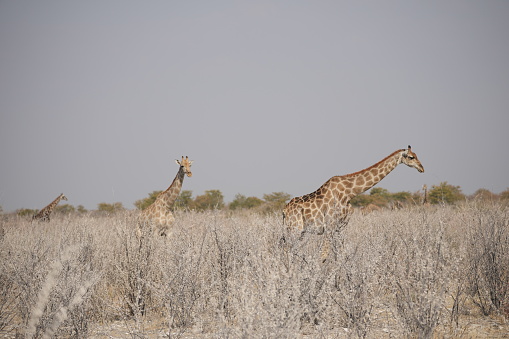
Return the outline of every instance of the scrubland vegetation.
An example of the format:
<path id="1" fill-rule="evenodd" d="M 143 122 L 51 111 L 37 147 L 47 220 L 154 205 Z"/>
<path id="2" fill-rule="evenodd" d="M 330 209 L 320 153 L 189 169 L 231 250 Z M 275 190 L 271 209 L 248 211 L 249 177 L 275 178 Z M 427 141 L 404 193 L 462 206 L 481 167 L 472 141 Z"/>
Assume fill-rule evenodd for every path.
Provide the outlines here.
<path id="1" fill-rule="evenodd" d="M 55 337 L 88 338 L 92 337 L 247 338 L 479 338 L 501 338 L 509 336 L 509 209 L 503 201 L 490 202 L 474 200 L 455 205 L 411 206 L 392 211 L 387 209 L 368 214 L 354 213 L 347 227 L 340 232 L 326 232 L 325 236 L 307 234 L 300 240 L 298 234 L 285 232 L 280 213 L 256 213 L 251 210 L 186 212 L 178 211 L 173 233 L 167 238 L 148 236 L 136 238 L 136 211 L 122 211 L 110 214 L 77 213 L 54 215 L 50 223 L 32 223 L 26 218 L 13 215 L 4 216 L 0 224 L 0 335 L 6 337 L 46 338 Z M 320 252 L 326 236 L 331 246 L 328 259 L 322 262 Z"/>

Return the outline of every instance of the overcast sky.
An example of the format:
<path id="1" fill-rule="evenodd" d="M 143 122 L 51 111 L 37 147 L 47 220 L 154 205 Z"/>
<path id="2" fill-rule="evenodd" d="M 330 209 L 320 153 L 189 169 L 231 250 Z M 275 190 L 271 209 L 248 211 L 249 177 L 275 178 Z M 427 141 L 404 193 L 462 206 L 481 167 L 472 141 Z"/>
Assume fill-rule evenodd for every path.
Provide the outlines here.
<path id="1" fill-rule="evenodd" d="M 509 187 L 509 1 L 110 1 L 0 1 L 0 204 L 5 212 L 23 208 L 40 209 L 64 192 L 72 205 L 96 210 L 98 203 L 122 202 L 127 209 L 153 191 L 167 189 L 179 169 L 174 160 L 186 155 L 193 159 L 193 177 L 185 179 L 183 189 L 192 191 L 194 197 L 214 188 L 220 190 L 228 203 L 238 194 L 262 198 L 264 193 L 285 192 L 295 196 L 312 192 L 332 176 L 350 173 L 369 167 L 391 153 L 410 144 L 425 167 L 425 174 L 402 165 L 377 185 L 392 192 L 420 190 L 424 183 L 430 187 L 445 181 L 460 186 L 467 195 L 482 187 L 498 193 Z"/>

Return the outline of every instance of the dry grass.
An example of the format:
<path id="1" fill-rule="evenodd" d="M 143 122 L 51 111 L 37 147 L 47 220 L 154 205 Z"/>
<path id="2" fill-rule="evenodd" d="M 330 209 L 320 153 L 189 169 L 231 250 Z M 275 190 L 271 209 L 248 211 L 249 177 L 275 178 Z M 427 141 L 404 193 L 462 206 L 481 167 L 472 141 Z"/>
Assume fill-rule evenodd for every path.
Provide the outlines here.
<path id="1" fill-rule="evenodd" d="M 17 218 L 4 218 L 0 225 L 0 335 L 7 337 L 84 337 L 259 338 L 387 338 L 402 337 L 437 338 L 508 337 L 509 329 L 504 316 L 508 316 L 509 276 L 509 209 L 497 204 L 478 204 L 473 202 L 457 207 L 417 207 L 393 211 L 379 211 L 366 215 L 355 213 L 342 233 L 327 232 L 332 248 L 328 259 L 323 263 L 320 254 L 324 236 L 307 234 L 300 240 L 299 235 L 285 234 L 280 215 L 264 215 L 247 212 L 229 214 L 221 211 L 177 213 L 175 229 L 171 238 L 147 236 L 137 239 L 134 212 L 104 216 L 80 216 L 54 217 L 50 223 L 35 223 Z"/>

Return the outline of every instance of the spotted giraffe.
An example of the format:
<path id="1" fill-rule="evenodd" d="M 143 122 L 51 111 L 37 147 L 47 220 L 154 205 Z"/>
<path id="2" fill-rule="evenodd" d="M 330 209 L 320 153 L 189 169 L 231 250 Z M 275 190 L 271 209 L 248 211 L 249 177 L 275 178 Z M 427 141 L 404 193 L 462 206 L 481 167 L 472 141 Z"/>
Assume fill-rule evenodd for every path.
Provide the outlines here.
<path id="1" fill-rule="evenodd" d="M 332 177 L 314 192 L 294 198 L 285 206 L 283 214 L 283 222 L 289 230 L 297 228 L 302 232 L 301 237 L 307 232 L 318 234 L 323 234 L 327 225 L 332 225 L 336 228 L 340 228 L 346 225 L 353 210 L 350 204 L 351 199 L 364 192 L 378 183 L 401 163 L 414 168 L 423 173 L 424 169 L 416 154 L 411 149 L 411 145 L 406 149 L 399 149 L 375 164 L 361 171 L 345 175 Z"/>
<path id="2" fill-rule="evenodd" d="M 191 166 L 193 162 L 186 156 L 184 159 L 183 155 L 181 160 L 176 160 L 176 162 L 180 167 L 171 185 L 164 191 L 160 193 L 152 204 L 142 211 L 138 223 L 137 235 L 141 238 L 143 226 L 148 225 L 153 229 L 154 233 L 163 236 L 167 236 L 171 227 L 175 220 L 172 210 L 174 204 L 180 193 L 185 175 L 192 177 Z"/>
<path id="3" fill-rule="evenodd" d="M 45 221 L 49 222 L 50 220 L 50 216 L 54 209 L 61 200 L 65 200 L 66 202 L 68 199 L 62 192 L 55 200 L 45 207 L 32 217 L 32 220 L 41 221 Z"/>

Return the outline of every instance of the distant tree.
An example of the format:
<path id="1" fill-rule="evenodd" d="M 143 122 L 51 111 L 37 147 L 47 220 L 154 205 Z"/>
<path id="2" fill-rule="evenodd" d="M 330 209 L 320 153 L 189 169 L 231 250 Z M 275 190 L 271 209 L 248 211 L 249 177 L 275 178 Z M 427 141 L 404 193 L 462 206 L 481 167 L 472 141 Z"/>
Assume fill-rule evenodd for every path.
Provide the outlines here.
<path id="1" fill-rule="evenodd" d="M 498 196 L 487 189 L 481 188 L 482 189 L 478 189 L 472 196 L 469 197 L 478 200 L 492 201 L 497 199 L 499 197 Z"/>
<path id="2" fill-rule="evenodd" d="M 290 194 L 283 192 L 274 192 L 270 194 L 265 194 L 263 195 L 263 199 L 266 203 L 264 208 L 265 212 L 277 211 L 282 210 L 291 197 Z"/>
<path id="3" fill-rule="evenodd" d="M 218 209 L 222 209 L 224 206 L 223 195 L 220 190 L 207 190 L 204 195 L 197 196 L 194 201 L 194 206 L 197 210 Z"/>
<path id="4" fill-rule="evenodd" d="M 157 190 L 150 193 L 149 192 L 149 197 L 135 201 L 134 203 L 135 207 L 141 210 L 143 210 L 149 206 L 155 201 L 157 197 L 162 191 L 161 190 L 157 191 Z"/>
<path id="5" fill-rule="evenodd" d="M 63 205 L 58 205 L 56 206 L 54 211 L 57 213 L 65 214 L 69 214 L 75 212 L 75 207 L 69 204 L 61 204 Z"/>
<path id="6" fill-rule="evenodd" d="M 239 193 L 239 194 L 236 195 L 234 200 L 229 204 L 229 209 L 233 210 L 240 209 L 249 209 L 257 207 L 263 204 L 263 200 L 260 199 L 256 197 L 247 197 Z"/>
<path id="7" fill-rule="evenodd" d="M 86 213 L 87 211 L 83 205 L 78 205 L 77 208 L 77 212 L 80 213 Z"/>
<path id="8" fill-rule="evenodd" d="M 21 209 L 16 210 L 16 214 L 19 216 L 30 216 L 34 215 L 39 211 L 35 209 L 29 209 L 23 208 Z"/>
<path id="9" fill-rule="evenodd" d="M 239 193 L 237 195 L 236 193 L 235 199 L 230 203 L 228 207 L 232 210 L 241 209 L 247 198 L 246 196 Z"/>
<path id="10" fill-rule="evenodd" d="M 499 198 L 505 200 L 509 200 L 509 188 L 507 188 L 507 189 L 499 194 Z"/>
<path id="11" fill-rule="evenodd" d="M 381 187 L 375 187 L 370 190 L 370 195 L 375 196 L 388 197 L 390 196 L 390 192 L 386 189 Z"/>
<path id="12" fill-rule="evenodd" d="M 188 190 L 182 190 L 180 194 L 175 203 L 175 208 L 178 209 L 192 209 L 194 203 L 192 197 L 192 191 Z"/>
<path id="13" fill-rule="evenodd" d="M 372 203 L 378 206 L 385 206 L 389 203 L 391 199 L 391 195 L 389 191 L 387 189 L 379 187 L 375 187 L 370 190 L 370 195 L 372 198 Z"/>
<path id="14" fill-rule="evenodd" d="M 408 202 L 412 201 L 412 194 L 409 192 L 401 191 L 403 192 L 398 192 L 391 194 L 391 199 L 394 200 L 402 202 Z"/>
<path id="15" fill-rule="evenodd" d="M 440 203 L 453 204 L 465 198 L 461 190 L 460 186 L 456 186 L 450 185 L 446 182 L 442 182 L 437 186 L 433 185 L 431 189 L 428 193 L 428 199 L 431 204 L 442 204 Z"/>
<path id="16" fill-rule="evenodd" d="M 370 195 L 364 194 L 359 194 L 350 200 L 350 204 L 354 207 L 364 207 L 374 203 L 374 197 Z"/>
<path id="17" fill-rule="evenodd" d="M 251 197 L 247 197 L 246 199 L 243 207 L 248 209 L 255 208 L 263 204 L 264 202 L 263 200 L 253 196 Z"/>
<path id="18" fill-rule="evenodd" d="M 113 213 L 124 210 L 124 208 L 121 202 L 116 202 L 112 204 L 106 203 L 99 203 L 98 206 L 98 211 L 110 213 Z"/>

